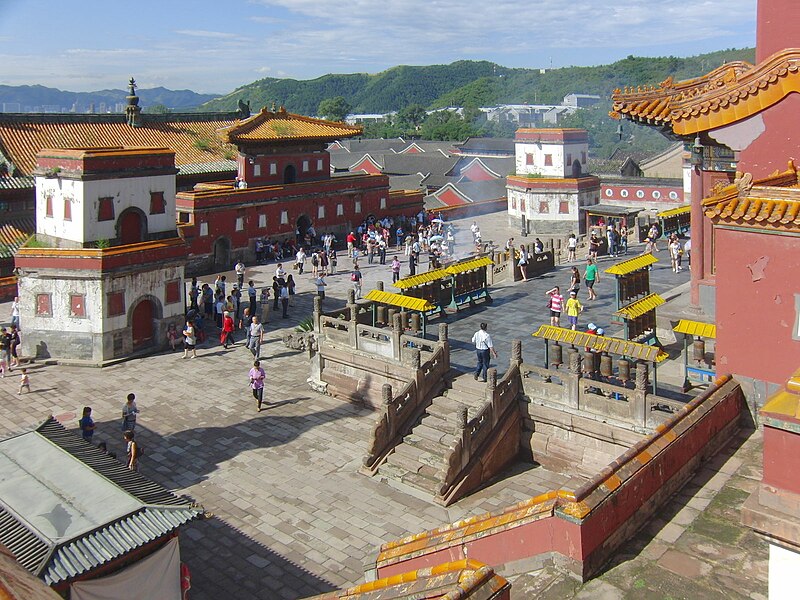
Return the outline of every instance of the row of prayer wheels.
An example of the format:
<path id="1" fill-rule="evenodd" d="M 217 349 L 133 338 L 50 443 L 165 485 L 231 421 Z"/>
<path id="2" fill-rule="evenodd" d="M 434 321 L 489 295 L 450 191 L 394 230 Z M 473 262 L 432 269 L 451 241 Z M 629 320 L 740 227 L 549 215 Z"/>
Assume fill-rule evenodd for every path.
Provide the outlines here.
<path id="1" fill-rule="evenodd" d="M 383 326 L 391 326 L 394 319 L 394 315 L 399 314 L 401 318 L 401 325 L 404 330 L 411 330 L 416 332 L 421 331 L 421 314 L 418 312 L 403 311 L 393 307 L 388 307 L 384 305 L 378 305 L 376 308 L 376 323 Z"/>
<path id="2" fill-rule="evenodd" d="M 614 358 L 606 352 L 599 353 L 589 350 L 584 351 L 581 362 L 578 350 L 571 347 L 567 350 L 570 355 L 570 371 L 579 368 L 575 363 L 581 363 L 582 372 L 586 375 L 594 375 L 598 374 L 609 379 L 615 377 L 622 382 L 626 383 L 631 380 L 631 360 L 624 358 L 616 359 L 616 375 L 614 371 Z M 550 347 L 551 365 L 558 367 L 564 363 L 563 346 L 556 341 Z M 644 366 L 646 371 L 646 366 L 640 363 L 639 366 Z M 638 365 L 634 370 L 639 371 Z"/>

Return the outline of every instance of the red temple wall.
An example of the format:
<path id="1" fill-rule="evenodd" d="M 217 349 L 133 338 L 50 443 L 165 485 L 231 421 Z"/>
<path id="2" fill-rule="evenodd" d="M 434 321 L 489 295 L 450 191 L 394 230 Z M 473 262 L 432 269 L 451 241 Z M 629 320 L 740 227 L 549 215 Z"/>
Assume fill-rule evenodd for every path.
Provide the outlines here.
<path id="1" fill-rule="evenodd" d="M 800 240 L 795 236 L 758 233 L 717 227 L 715 232 L 717 341 L 716 346 L 717 371 L 723 373 L 732 373 L 781 385 L 789 378 L 800 363 L 800 340 L 796 339 L 798 332 L 798 298 L 800 291 L 796 282 L 796 268 L 800 263 Z"/>
<path id="2" fill-rule="evenodd" d="M 800 4 L 795 0 L 759 0 L 757 11 L 756 54 L 756 63 L 761 62 L 773 54 L 785 48 L 800 47 L 800 29 L 798 25 L 800 21 Z"/>
<path id="3" fill-rule="evenodd" d="M 777 104 L 760 113 L 764 123 L 766 130 L 745 149 L 741 151 L 737 169 L 743 172 L 751 173 L 755 179 L 764 178 L 777 170 L 782 171 L 786 170 L 788 160 L 792 159 L 796 164 L 800 163 L 800 121 L 797 117 L 800 112 L 800 94 L 792 93 Z M 800 11 L 800 3 L 798 3 L 797 11 Z M 795 26 L 800 32 L 800 27 Z M 800 15 L 797 22 L 800 23 Z"/>
<path id="4" fill-rule="evenodd" d="M 763 456 L 763 475 L 762 482 L 767 485 L 800 494 L 800 455 L 800 434 L 765 425 L 764 429 Z"/>

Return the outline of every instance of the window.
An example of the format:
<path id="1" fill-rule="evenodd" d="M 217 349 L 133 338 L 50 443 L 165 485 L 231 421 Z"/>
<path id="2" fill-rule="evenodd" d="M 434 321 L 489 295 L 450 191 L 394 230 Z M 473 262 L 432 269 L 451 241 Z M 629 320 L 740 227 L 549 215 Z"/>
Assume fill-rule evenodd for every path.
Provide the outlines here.
<path id="1" fill-rule="evenodd" d="M 97 221 L 105 221 L 114 220 L 115 216 L 113 197 L 104 197 L 99 199 L 98 208 L 98 214 Z"/>
<path id="2" fill-rule="evenodd" d="M 70 317 L 79 317 L 81 318 L 86 317 L 85 306 L 85 295 L 81 294 L 70 294 Z"/>
<path id="3" fill-rule="evenodd" d="M 186 212 L 179 212 L 178 215 L 178 221 L 181 223 L 189 223 L 190 221 L 190 213 Z"/>
<path id="4" fill-rule="evenodd" d="M 108 317 L 123 315 L 125 314 L 125 303 L 124 290 L 112 292 L 107 293 L 107 311 Z"/>
<path id="5" fill-rule="evenodd" d="M 200 224 L 200 228 L 199 235 L 202 236 L 208 236 L 208 223 L 206 222 L 201 222 Z"/>
<path id="6" fill-rule="evenodd" d="M 387 203 L 387 199 L 384 197 L 383 196 L 380 200 L 380 209 L 386 209 Z"/>
<path id="7" fill-rule="evenodd" d="M 526 153 L 526 165 L 534 165 L 534 154 L 530 153 Z"/>
<path id="8" fill-rule="evenodd" d="M 304 160 L 302 164 L 302 171 L 304 172 L 308 172 L 309 170 L 309 162 L 308 160 Z"/>
<path id="9" fill-rule="evenodd" d="M 629 195 L 629 193 L 627 189 L 622 189 L 620 192 L 620 196 L 623 198 L 627 198 Z"/>
<path id="10" fill-rule="evenodd" d="M 657 200 L 661 198 L 661 192 L 658 190 L 654 190 L 652 193 L 652 197 Z"/>
<path id="11" fill-rule="evenodd" d="M 48 217 L 52 218 L 53 216 L 53 210 L 52 195 L 48 195 L 44 198 L 46 198 L 46 205 L 45 216 Z"/>
<path id="12" fill-rule="evenodd" d="M 361 213 L 362 211 L 361 201 L 360 200 L 356 200 L 354 206 L 354 212 L 357 213 Z"/>
<path id="13" fill-rule="evenodd" d="M 552 154 L 545 154 L 544 157 L 544 165 L 547 166 L 552 166 L 553 164 Z"/>
<path id="14" fill-rule="evenodd" d="M 72 221 L 71 208 L 72 202 L 72 198 L 64 198 L 64 221 Z"/>
<path id="15" fill-rule="evenodd" d="M 344 212 L 342 203 L 338 203 L 340 204 L 337 204 L 336 215 L 339 216 L 343 216 Z"/>
<path id="16" fill-rule="evenodd" d="M 520 199 L 520 212 L 524 213 L 526 209 L 525 200 L 524 196 L 523 198 Z"/>
<path id="17" fill-rule="evenodd" d="M 36 295 L 36 316 L 52 316 L 51 301 L 51 294 L 47 293 L 41 293 Z"/>
<path id="18" fill-rule="evenodd" d="M 642 190 L 637 190 L 636 193 L 636 197 L 640 199 L 644 198 L 645 194 L 646 193 Z"/>
<path id="19" fill-rule="evenodd" d="M 513 196 L 509 199 L 511 199 L 511 206 L 512 210 L 516 210 L 517 205 L 516 196 Z"/>
<path id="20" fill-rule="evenodd" d="M 566 158 L 566 165 L 570 166 L 572 163 L 572 155 L 571 153 L 567 153 Z"/>
<path id="21" fill-rule="evenodd" d="M 569 214 L 570 212 L 570 204 L 568 200 L 563 200 L 559 202 L 559 214 Z"/>
<path id="22" fill-rule="evenodd" d="M 678 193 L 675 191 L 670 191 L 669 194 L 669 198 L 672 200 L 677 200 L 678 198 Z"/>
<path id="23" fill-rule="evenodd" d="M 181 282 L 180 279 L 177 279 L 166 282 L 165 287 L 165 304 L 173 304 L 179 302 L 181 299 L 180 286 Z"/>
<path id="24" fill-rule="evenodd" d="M 581 162 L 582 164 L 586 164 L 587 158 L 587 153 L 585 152 L 581 152 Z"/>
<path id="25" fill-rule="evenodd" d="M 280 219 L 280 223 L 283 224 L 288 224 L 289 221 L 288 216 L 288 211 L 282 210 L 284 211 L 281 211 Z"/>
<path id="26" fill-rule="evenodd" d="M 150 214 L 165 214 L 165 205 L 164 192 L 150 192 Z"/>
<path id="27" fill-rule="evenodd" d="M 549 213 L 549 202 L 545 200 L 546 201 L 540 201 L 539 204 L 539 212 L 540 214 L 544 214 Z"/>
<path id="28" fill-rule="evenodd" d="M 277 173 L 277 164 L 273 162 L 274 163 L 270 163 L 270 175 L 276 175 Z"/>
<path id="29" fill-rule="evenodd" d="M 318 159 L 317 162 L 317 171 L 322 171 L 324 167 L 324 163 L 323 159 Z"/>
<path id="30" fill-rule="evenodd" d="M 237 217 L 235 223 L 235 230 L 238 231 L 242 231 L 244 228 L 244 217 Z"/>
<path id="31" fill-rule="evenodd" d="M 253 165 L 253 175 L 256 177 L 260 177 L 261 173 L 261 165 L 257 163 Z"/>
<path id="32" fill-rule="evenodd" d="M 258 225 L 259 228 L 266 228 L 267 224 L 267 218 L 266 214 L 259 214 Z"/>
<path id="33" fill-rule="evenodd" d="M 613 196 L 613 191 L 611 188 L 607 188 L 604 193 L 605 193 L 606 196 L 609 197 Z"/>
<path id="34" fill-rule="evenodd" d="M 325 207 L 324 205 L 320 205 L 319 207 L 318 205 L 318 211 L 317 218 L 320 219 L 324 219 L 325 217 Z"/>

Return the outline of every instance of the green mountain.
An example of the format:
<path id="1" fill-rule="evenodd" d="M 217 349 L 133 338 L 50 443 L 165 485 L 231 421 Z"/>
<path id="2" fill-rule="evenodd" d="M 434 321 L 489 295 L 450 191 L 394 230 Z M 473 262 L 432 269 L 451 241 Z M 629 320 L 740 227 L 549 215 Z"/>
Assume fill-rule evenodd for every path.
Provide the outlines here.
<path id="1" fill-rule="evenodd" d="M 570 92 L 596 94 L 606 98 L 618 87 L 629 85 L 657 84 L 671 75 L 677 80 L 699 76 L 724 63 L 734 60 L 754 61 L 754 48 L 725 50 L 686 58 L 670 57 L 651 58 L 630 56 L 613 64 L 590 67 L 569 67 L 542 71 L 538 69 L 508 68 L 485 61 L 460 61 L 447 65 L 417 66 L 397 66 L 377 74 L 326 75 L 312 80 L 262 79 L 200 106 L 202 111 L 235 110 L 239 99 L 249 101 L 254 112 L 264 106 L 283 105 L 291 112 L 308 115 L 316 114 L 320 101 L 341 95 L 353 107 L 353 113 L 388 113 L 415 104 L 431 109 L 448 106 L 484 106 L 496 104 L 528 103 L 557 104 Z"/>

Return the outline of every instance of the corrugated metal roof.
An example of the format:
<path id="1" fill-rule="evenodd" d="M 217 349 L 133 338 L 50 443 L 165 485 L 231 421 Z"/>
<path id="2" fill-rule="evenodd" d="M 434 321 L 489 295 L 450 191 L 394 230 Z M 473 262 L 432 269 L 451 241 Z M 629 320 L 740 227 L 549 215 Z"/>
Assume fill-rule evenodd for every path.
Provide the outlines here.
<path id="1" fill-rule="evenodd" d="M 614 275 L 625 275 L 630 273 L 647 267 L 659 261 L 652 254 L 648 253 L 625 260 L 618 263 L 605 270 L 606 273 Z"/>
<path id="2" fill-rule="evenodd" d="M 682 319 L 673 329 L 676 333 L 681 333 L 712 339 L 716 339 L 716 325 L 689 320 Z"/>
<path id="3" fill-rule="evenodd" d="M 653 310 L 657 307 L 665 303 L 665 301 L 660 295 L 653 293 L 624 307 L 613 313 L 627 319 L 635 319 Z"/>
<path id="4" fill-rule="evenodd" d="M 32 176 L 22 176 L 18 177 L 0 177 L 0 190 L 30 189 L 31 189 L 35 186 L 34 179 Z"/>
<path id="5" fill-rule="evenodd" d="M 23 566 L 51 585 L 80 575 L 118 558 L 137 548 L 172 532 L 181 525 L 201 516 L 204 510 L 171 493 L 163 487 L 128 469 L 121 463 L 66 429 L 52 417 L 36 430 L 15 438 L 19 440 L 28 436 L 36 436 L 49 442 L 46 451 L 65 453 L 74 461 L 74 469 L 85 473 L 81 480 L 99 476 L 134 500 L 130 510 L 97 527 L 79 531 L 75 536 L 64 535 L 49 537 L 34 527 L 32 521 L 49 515 L 20 515 L 8 506 L 5 498 L 0 498 L 0 543 L 6 546 Z M 72 507 L 58 504 L 52 511 L 67 514 Z M 63 463 L 63 454 L 54 455 L 51 460 Z M 88 486 L 85 493 L 92 494 L 93 490 Z M 53 495 L 57 495 L 60 490 L 52 488 Z M 91 521 L 91 515 L 85 515 L 87 523 Z M 58 487 L 54 480 L 49 485 Z M 4 454 L 0 459 L 9 460 Z M 39 460 L 48 460 L 40 455 Z"/>
<path id="6" fill-rule="evenodd" d="M 401 289 L 417 286 L 429 282 L 444 278 L 450 275 L 444 268 L 429 271 L 416 275 L 403 278 L 394 283 L 394 287 Z"/>
<path id="7" fill-rule="evenodd" d="M 564 328 L 547 325 L 541 325 L 532 336 L 554 341 L 566 343 L 577 346 L 584 346 L 596 351 L 605 351 L 611 354 L 652 362 L 661 362 L 670 356 L 658 347 L 605 336 L 595 335 Z"/>
<path id="8" fill-rule="evenodd" d="M 238 167 L 235 160 L 223 160 L 219 161 L 211 161 L 202 163 L 198 163 L 178 165 L 179 169 L 178 175 L 190 175 L 206 173 L 214 173 L 218 172 L 223 173 L 232 172 L 236 172 Z"/>
<path id="9" fill-rule="evenodd" d="M 493 264 L 493 261 L 487 257 L 482 257 L 470 260 L 469 260 L 445 267 L 445 271 L 453 275 Z"/>
<path id="10" fill-rule="evenodd" d="M 414 311 L 425 312 L 437 308 L 432 304 L 426 300 L 409 296 L 376 290 L 371 290 L 365 297 L 365 299 L 380 303 L 409 309 Z"/>
<path id="11" fill-rule="evenodd" d="M 657 213 L 656 217 L 662 218 L 666 218 L 679 215 L 680 214 L 688 213 L 692 210 L 690 205 L 674 208 Z"/>

